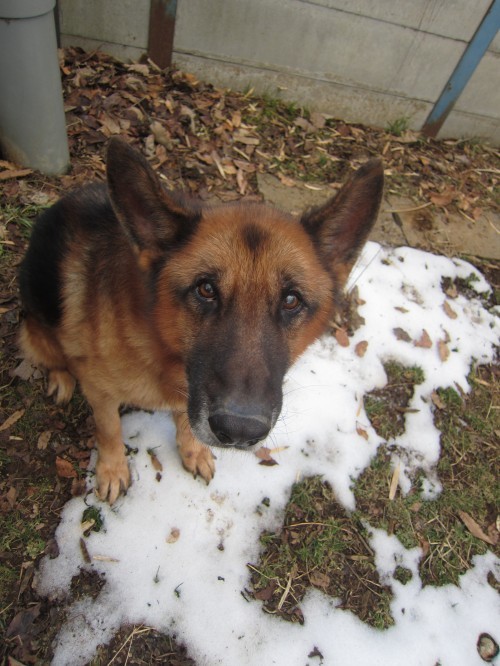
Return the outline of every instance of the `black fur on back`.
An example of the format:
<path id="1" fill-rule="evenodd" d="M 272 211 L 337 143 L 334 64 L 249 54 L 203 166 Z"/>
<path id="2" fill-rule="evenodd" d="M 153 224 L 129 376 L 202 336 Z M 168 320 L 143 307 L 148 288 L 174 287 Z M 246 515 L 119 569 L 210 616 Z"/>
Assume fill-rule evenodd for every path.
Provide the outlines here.
<path id="1" fill-rule="evenodd" d="M 96 184 L 85 187 L 67 195 L 42 214 L 35 223 L 27 252 L 20 267 L 19 279 L 22 302 L 26 312 L 47 325 L 56 326 L 60 321 L 62 313 L 62 304 L 61 265 L 67 250 L 68 243 L 80 231 L 93 234 L 118 228 L 119 224 L 110 204 L 105 185 Z"/>

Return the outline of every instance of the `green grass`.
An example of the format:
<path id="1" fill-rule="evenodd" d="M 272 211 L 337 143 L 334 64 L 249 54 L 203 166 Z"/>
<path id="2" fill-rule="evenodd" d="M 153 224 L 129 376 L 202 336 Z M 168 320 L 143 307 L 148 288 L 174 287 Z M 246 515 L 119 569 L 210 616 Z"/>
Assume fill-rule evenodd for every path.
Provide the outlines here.
<path id="1" fill-rule="evenodd" d="M 88 528 L 87 532 L 93 531 L 98 532 L 103 528 L 104 521 L 101 510 L 96 506 L 90 506 L 85 509 L 83 513 L 81 522 L 83 523 L 92 522 L 92 525 Z"/>
<path id="2" fill-rule="evenodd" d="M 30 559 L 35 559 L 43 550 L 45 546 L 45 542 L 40 536 L 38 529 L 43 523 L 41 516 L 31 517 L 27 517 L 24 513 L 14 510 L 4 515 L 0 516 L 0 548 L 7 553 L 21 550 Z"/>
<path id="3" fill-rule="evenodd" d="M 451 583 L 457 584 L 459 575 L 465 572 L 470 566 L 472 555 L 486 553 L 487 545 L 470 534 L 458 517 L 458 510 L 465 511 L 471 515 L 478 516 L 478 508 L 483 505 L 483 499 L 471 498 L 460 488 L 445 488 L 439 497 L 432 501 L 425 501 L 421 496 L 417 477 L 412 491 L 405 497 L 399 496 L 391 501 L 388 497 L 388 492 L 392 471 L 390 456 L 382 447 L 373 463 L 356 482 L 355 490 L 358 518 L 367 518 L 372 526 L 381 528 L 396 535 L 406 549 L 420 546 L 425 554 L 420 565 L 420 576 L 425 584 L 443 585 Z"/>
<path id="4" fill-rule="evenodd" d="M 0 563 L 0 603 L 2 607 L 1 611 L 12 588 L 18 579 L 19 575 L 17 567 L 13 567 L 7 563 Z"/>
<path id="5" fill-rule="evenodd" d="M 293 486 L 281 530 L 261 535 L 262 553 L 259 561 L 249 565 L 254 594 L 266 611 L 291 621 L 303 621 L 300 611 L 301 600 L 308 587 L 315 587 L 340 600 L 340 608 L 351 610 L 363 621 L 379 629 L 385 629 L 393 623 L 390 607 L 393 592 L 379 581 L 369 540 L 369 527 L 380 528 L 396 536 L 407 549 L 419 547 L 422 553 L 418 573 L 424 585 L 440 586 L 459 583 L 459 579 L 472 565 L 473 556 L 485 553 L 489 547 L 499 555 L 499 548 L 489 545 L 472 534 L 461 519 L 460 512 L 465 512 L 486 532 L 497 516 L 500 506 L 500 490 L 496 475 L 500 465 L 496 435 L 500 429 L 498 404 L 500 395 L 497 369 L 493 367 L 476 368 L 468 378 L 473 389 L 466 397 L 449 387 L 437 390 L 442 408 L 435 408 L 435 423 L 441 432 L 441 455 L 436 471 L 444 489 L 434 500 L 425 499 L 422 490 L 423 470 L 415 469 L 410 492 L 404 496 L 400 492 L 390 501 L 389 492 L 394 470 L 391 460 L 395 444 L 381 446 L 369 466 L 353 484 L 357 510 L 350 515 L 336 501 L 331 488 L 318 477 L 307 478 Z M 377 398 L 385 408 L 374 412 L 374 420 L 392 416 L 388 406 L 404 409 L 413 395 L 415 385 L 425 379 L 419 367 L 407 368 L 395 363 L 387 363 L 388 384 Z M 394 571 L 394 579 L 405 586 L 412 578 L 412 571 L 399 565 Z M 377 427 L 390 428 L 382 422 Z"/>
<path id="6" fill-rule="evenodd" d="M 359 519 L 367 518 L 370 524 L 395 534 L 406 548 L 420 546 L 425 551 L 420 566 L 420 574 L 424 584 L 444 585 L 458 583 L 458 577 L 470 568 L 472 556 L 486 552 L 488 544 L 471 534 L 460 518 L 459 512 L 466 512 L 485 530 L 496 519 L 500 505 L 500 490 L 496 473 L 500 466 L 498 447 L 495 440 L 499 425 L 498 410 L 492 410 L 492 392 L 498 393 L 498 384 L 494 381 L 490 383 L 479 377 L 475 371 L 470 378 L 475 390 L 463 399 L 452 387 L 436 391 L 445 408 L 435 410 L 435 422 L 441 433 L 441 456 L 437 466 L 437 472 L 443 486 L 442 493 L 433 501 L 424 501 L 420 487 L 421 473 L 416 472 L 411 492 L 406 496 L 397 495 L 393 501 L 388 498 L 390 482 L 392 477 L 391 455 L 388 449 L 381 447 L 369 467 L 356 482 L 354 489 Z"/>
<path id="7" fill-rule="evenodd" d="M 307 114 L 307 112 L 296 103 L 283 101 L 277 95 L 275 96 L 269 93 L 264 93 L 260 99 L 260 104 L 259 105 L 262 116 L 267 119 L 275 119 L 277 118 L 281 120 L 293 121 L 297 116 Z"/>
<path id="8" fill-rule="evenodd" d="M 410 118 L 406 116 L 397 118 L 393 121 L 388 123 L 386 129 L 389 133 L 395 136 L 400 137 L 409 127 Z"/>
<path id="9" fill-rule="evenodd" d="M 30 204 L 18 206 L 8 203 L 2 208 L 0 219 L 5 226 L 14 223 L 18 225 L 24 236 L 29 237 L 35 219 L 49 206 L 45 205 Z"/>
<path id="10" fill-rule="evenodd" d="M 0 474 L 3 473 L 7 465 L 11 462 L 11 458 L 6 452 L 3 448 L 0 448 Z"/>
<path id="11" fill-rule="evenodd" d="M 388 441 L 395 438 L 404 432 L 404 415 L 413 394 L 415 385 L 423 382 L 424 376 L 422 369 L 418 367 L 406 367 L 394 361 L 389 361 L 384 366 L 387 377 L 387 383 L 385 387 L 376 390 L 366 395 L 364 399 L 365 410 L 370 421 L 375 430 L 384 440 Z"/>
<path id="12" fill-rule="evenodd" d="M 298 607 L 307 587 L 316 586 L 341 600 L 341 606 L 354 612 L 364 621 L 380 629 L 390 626 L 394 622 L 390 613 L 391 591 L 380 583 L 373 559 L 373 553 L 368 545 L 366 530 L 356 517 L 348 515 L 336 501 L 331 488 L 318 477 L 310 477 L 293 486 L 286 512 L 283 530 L 277 533 L 262 535 L 261 540 L 264 550 L 259 563 L 250 565 L 253 585 L 257 598 L 266 597 L 265 606 L 267 612 L 278 614 L 285 619 L 296 621 Z"/>

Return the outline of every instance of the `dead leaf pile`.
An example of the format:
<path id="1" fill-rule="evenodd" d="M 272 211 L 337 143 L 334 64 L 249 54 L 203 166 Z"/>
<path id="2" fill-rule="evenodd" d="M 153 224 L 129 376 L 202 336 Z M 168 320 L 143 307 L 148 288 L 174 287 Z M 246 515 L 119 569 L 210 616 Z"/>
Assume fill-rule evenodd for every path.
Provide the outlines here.
<path id="1" fill-rule="evenodd" d="M 357 165 L 374 155 L 381 155 L 384 160 L 389 191 L 403 192 L 444 211 L 459 210 L 471 220 L 476 220 L 484 208 L 500 209 L 497 190 L 500 171 L 500 152 L 486 145 L 479 150 L 474 142 L 430 140 L 410 130 L 398 137 L 385 130 L 345 123 L 326 114 L 308 111 L 275 99 L 254 97 L 250 94 L 220 90 L 198 80 L 192 75 L 175 70 L 161 71 L 152 63 L 125 64 L 99 52 L 87 54 L 75 47 L 59 52 L 72 166 L 72 173 L 59 179 L 46 178 L 0 160 L 0 180 L 4 181 L 6 197 L 26 202 L 41 192 L 51 201 L 63 190 L 85 181 L 104 177 L 104 148 L 110 136 L 121 134 L 143 151 L 168 184 L 208 197 L 216 191 L 218 198 L 227 199 L 258 194 L 255 174 L 259 171 L 273 173 L 293 188 L 296 180 L 327 183 L 336 188 Z"/>

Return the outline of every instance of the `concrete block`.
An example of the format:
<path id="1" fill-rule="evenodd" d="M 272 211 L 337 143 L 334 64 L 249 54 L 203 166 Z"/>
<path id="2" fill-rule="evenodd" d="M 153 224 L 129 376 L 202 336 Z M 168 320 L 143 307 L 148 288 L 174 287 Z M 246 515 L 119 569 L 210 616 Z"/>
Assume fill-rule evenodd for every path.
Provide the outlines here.
<path id="1" fill-rule="evenodd" d="M 145 49 L 147 48 L 149 23 L 149 0 L 59 0 L 61 34 L 83 37 L 95 40 L 99 43 L 120 44 Z"/>
<path id="2" fill-rule="evenodd" d="M 459 138 L 480 139 L 488 142 L 494 145 L 500 146 L 500 123 L 497 117 L 491 117 L 481 116 L 477 114 L 469 113 L 454 109 L 447 118 L 443 126 L 438 134 L 438 138 Z"/>
<path id="3" fill-rule="evenodd" d="M 469 41 L 490 5 L 491 0 L 454 0 L 451 4 L 450 0 L 407 0 L 399 3 L 392 0 L 338 0 L 307 0 L 307 2 L 350 13 L 357 14 L 386 22 L 403 26 L 458 40 Z"/>
<path id="4" fill-rule="evenodd" d="M 185 54 L 204 55 L 232 63 L 288 72 L 345 85 L 358 86 L 427 101 L 436 101 L 464 48 L 464 43 L 353 14 L 295 0 L 276 2 L 268 0 L 213 0 L 209 4 L 202 0 L 181 0 L 178 10 L 174 49 Z"/>
<path id="5" fill-rule="evenodd" d="M 496 53 L 500 53 L 500 31 L 499 31 L 496 36 L 493 40 L 490 45 L 489 50 Z"/>
<path id="6" fill-rule="evenodd" d="M 498 117 L 500 113 L 500 53 L 487 52 L 479 64 L 458 100 L 455 109 L 493 118 L 496 118 L 499 123 Z"/>

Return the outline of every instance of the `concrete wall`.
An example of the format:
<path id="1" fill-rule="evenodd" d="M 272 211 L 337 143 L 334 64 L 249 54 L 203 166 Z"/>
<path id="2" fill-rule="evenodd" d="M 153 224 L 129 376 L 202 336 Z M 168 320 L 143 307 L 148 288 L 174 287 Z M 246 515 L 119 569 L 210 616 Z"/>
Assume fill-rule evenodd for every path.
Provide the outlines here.
<path id="1" fill-rule="evenodd" d="M 61 36 L 61 42 L 63 46 L 80 46 L 88 50 L 99 49 L 116 57 L 123 60 L 137 60 L 146 52 L 148 43 L 149 15 L 150 0 L 58 0 Z"/>
<path id="2" fill-rule="evenodd" d="M 180 67 L 216 84 L 241 89 L 252 87 L 257 91 L 288 99 L 347 120 L 382 126 L 403 116 L 409 117 L 412 128 L 421 127 L 488 8 L 491 0 L 256 0 L 179 0 L 174 45 L 174 60 Z M 62 43 L 102 49 L 124 58 L 135 58 L 147 48 L 149 0 L 60 0 Z M 482 136 L 500 144 L 500 38 L 498 34 L 442 128 L 440 136 Z"/>

